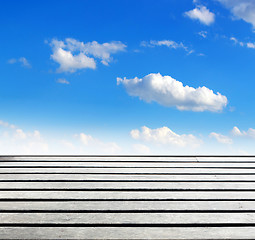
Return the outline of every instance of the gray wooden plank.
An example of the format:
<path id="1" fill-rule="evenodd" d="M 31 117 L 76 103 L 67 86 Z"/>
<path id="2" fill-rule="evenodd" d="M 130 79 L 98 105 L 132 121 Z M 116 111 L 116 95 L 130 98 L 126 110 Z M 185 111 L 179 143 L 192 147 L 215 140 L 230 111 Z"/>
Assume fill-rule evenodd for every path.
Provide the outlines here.
<path id="1" fill-rule="evenodd" d="M 100 227 L 70 227 L 66 228 L 62 227 L 42 227 L 44 228 L 36 227 L 0 227 L 0 239 L 173 239 L 177 240 L 184 239 L 194 240 L 197 239 L 209 240 L 224 239 L 254 239 L 255 233 L 255 227 L 202 227 L 187 228 L 183 227 L 179 228 L 171 227 L 141 227 L 137 228 L 133 227 Z"/>
<path id="2" fill-rule="evenodd" d="M 206 181 L 221 181 L 225 180 L 230 181 L 255 181 L 255 175 L 216 175 L 218 174 L 212 175 L 141 175 L 143 174 L 137 175 L 120 175 L 92 174 L 13 174 L 0 174 L 0 181 L 11 180 L 19 181 L 26 180 L 97 180 L 95 181 L 104 180 L 121 180 L 119 181 L 125 180 L 129 180 L 134 181 L 138 180 L 155 181 L 159 180 L 180 181 L 192 181 L 196 180 L 197 181 L 201 180 Z"/>
<path id="3" fill-rule="evenodd" d="M 37 202 L 25 201 L 20 202 L 10 201 L 1 201 L 0 206 L 0 212 L 3 210 L 68 210 L 121 210 L 216 210 L 230 210 L 255 210 L 255 201 L 177 201 L 136 201 L 123 201 L 118 201 L 66 201 L 68 202 L 55 201 L 48 202 L 42 201 Z"/>
<path id="4" fill-rule="evenodd" d="M 88 157 L 75 157 L 77 156 L 71 157 L 61 157 L 57 156 L 45 157 L 39 156 L 41 157 L 32 157 L 26 156 L 24 157 L 1 157 L 0 160 L 1 161 L 9 160 L 22 161 L 28 160 L 35 161 L 41 160 L 46 161 L 75 161 L 79 160 L 94 161 L 181 161 L 186 161 L 195 162 L 197 161 L 196 157 L 149 157 L 151 156 L 141 157 L 137 156 L 135 157 L 129 156 L 125 157 L 117 156 L 113 156 L 107 157 L 109 156 L 95 157 L 92 156 Z M 254 160 L 255 162 L 255 157 Z"/>
<path id="5" fill-rule="evenodd" d="M 33 174 L 38 173 L 67 173 L 65 174 L 72 173 L 97 173 L 104 174 L 102 173 L 108 174 L 112 173 L 121 174 L 135 173 L 136 174 L 142 173 L 147 174 L 147 173 L 154 174 L 191 174 L 248 174 L 255 174 L 255 169 L 212 169 L 186 168 L 182 169 L 178 168 L 168 168 L 170 169 L 162 168 L 123 168 L 119 169 L 115 168 L 34 168 L 0 168 L 0 174 L 5 173 L 13 173 L 11 174 L 20 173 L 29 173 Z"/>
<path id="6" fill-rule="evenodd" d="M 219 163 L 197 162 L 188 162 L 190 163 L 182 162 L 177 163 L 175 162 L 160 162 L 156 163 L 146 162 L 106 162 L 108 161 L 102 162 L 47 162 L 43 161 L 39 162 L 0 162 L 0 167 L 34 167 L 32 168 L 39 167 L 82 167 L 80 168 L 89 167 L 95 167 L 106 168 L 110 167 L 121 168 L 125 167 L 130 168 L 144 167 L 157 168 L 195 168 L 255 168 L 255 163 L 245 163 L 247 162 L 242 163 L 238 162 L 239 163 L 224 163 L 226 162 Z"/>
<path id="7" fill-rule="evenodd" d="M 255 213 L 0 213 L 0 225 L 3 224 L 13 223 L 18 224 L 135 224 L 203 224 L 222 224 L 227 223 L 246 224 L 250 224 L 254 223 L 255 217 Z"/>
<path id="8" fill-rule="evenodd" d="M 24 191 L 16 190 L 14 191 L 0 191 L 0 200 L 3 199 L 82 199 L 86 200 L 91 199 L 105 199 L 109 200 L 114 199 L 160 199 L 197 199 L 243 199 L 251 199 L 255 200 L 255 192 L 248 191 L 246 192 L 234 192 L 230 191 L 228 192 L 217 192 L 219 191 L 211 192 L 200 191 L 188 192 L 183 191 L 173 192 L 164 192 L 160 191 L 146 192 L 139 192 L 131 191 L 127 192 L 105 191 L 88 191 L 90 192 L 82 191 Z"/>
<path id="9" fill-rule="evenodd" d="M 196 159 L 198 162 L 203 161 L 225 161 L 223 162 L 228 161 L 241 161 L 239 162 L 248 161 L 253 161 L 255 160 L 255 156 L 215 156 L 217 157 L 213 156 L 197 156 Z"/>
<path id="10" fill-rule="evenodd" d="M 221 183 L 213 182 L 200 182 L 202 183 L 196 182 L 29 182 L 31 183 L 23 182 L 0 182 L 0 189 L 61 189 L 120 189 L 137 189 L 158 190 L 162 189 L 162 190 L 166 189 L 173 190 L 185 189 L 189 190 L 196 189 L 205 189 L 209 190 L 218 189 L 226 190 L 230 189 L 241 190 L 255 190 L 255 182 L 248 183 L 244 182 L 239 183 L 231 182 L 219 182 Z"/>

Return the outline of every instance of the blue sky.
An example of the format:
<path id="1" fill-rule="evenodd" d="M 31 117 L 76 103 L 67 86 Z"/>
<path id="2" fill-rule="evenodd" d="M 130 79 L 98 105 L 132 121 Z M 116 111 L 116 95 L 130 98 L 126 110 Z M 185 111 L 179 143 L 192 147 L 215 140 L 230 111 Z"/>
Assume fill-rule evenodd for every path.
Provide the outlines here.
<path id="1" fill-rule="evenodd" d="M 0 92 L 0 154 L 255 154 L 255 100 L 254 96 L 255 18 L 255 2 L 251 0 L 214 0 L 208 1 L 176 0 L 76 1 L 10 1 L 1 1 L 0 6 L 1 53 L 0 58 L 1 69 L 0 76 L 1 85 Z"/>

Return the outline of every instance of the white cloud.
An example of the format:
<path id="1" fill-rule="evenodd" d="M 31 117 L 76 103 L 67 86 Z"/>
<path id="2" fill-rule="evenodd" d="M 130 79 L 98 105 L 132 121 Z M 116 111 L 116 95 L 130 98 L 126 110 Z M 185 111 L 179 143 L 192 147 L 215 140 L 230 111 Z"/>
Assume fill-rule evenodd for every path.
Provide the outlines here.
<path id="1" fill-rule="evenodd" d="M 211 133 L 210 133 L 209 137 L 214 138 L 220 143 L 227 144 L 231 144 L 233 143 L 232 139 L 227 136 L 225 136 L 221 134 L 213 132 Z"/>
<path id="2" fill-rule="evenodd" d="M 24 67 L 30 68 L 31 66 L 31 65 L 25 57 L 21 57 L 17 59 L 15 58 L 10 59 L 9 58 L 8 63 L 11 64 L 19 63 Z"/>
<path id="3" fill-rule="evenodd" d="M 231 133 L 233 134 L 231 135 L 243 137 L 245 136 L 253 138 L 255 138 L 255 129 L 250 128 L 246 131 L 243 131 L 239 130 L 239 128 L 235 126 L 232 130 Z"/>
<path id="4" fill-rule="evenodd" d="M 26 139 L 27 136 L 26 135 L 22 129 L 16 129 L 15 134 L 15 138 L 18 139 Z"/>
<path id="5" fill-rule="evenodd" d="M 57 83 L 64 84 L 70 84 L 70 82 L 63 78 L 59 78 L 57 81 Z"/>
<path id="6" fill-rule="evenodd" d="M 252 24 L 253 28 L 255 28 L 255 1 L 253 0 L 217 0 L 220 2 L 226 7 L 228 8 L 236 19 L 241 19 L 248 23 Z"/>
<path id="7" fill-rule="evenodd" d="M 190 49 L 181 42 L 180 43 L 170 40 L 158 40 L 160 41 L 152 40 L 148 41 L 150 42 L 144 41 L 142 41 L 140 45 L 143 47 L 148 47 L 153 48 L 159 46 L 163 46 L 167 47 L 171 49 L 182 49 L 186 51 L 188 55 L 194 52 L 194 50 Z"/>
<path id="8" fill-rule="evenodd" d="M 151 152 L 151 151 L 149 147 L 143 144 L 133 144 L 133 148 L 134 154 L 145 154 L 143 155 L 150 154 Z"/>
<path id="9" fill-rule="evenodd" d="M 207 38 L 207 33 L 208 35 L 207 31 L 202 31 L 198 32 L 199 35 L 204 38 Z"/>
<path id="10" fill-rule="evenodd" d="M 96 63 L 95 58 L 100 59 L 102 64 L 108 65 L 112 59 L 111 55 L 121 51 L 125 51 L 126 45 L 118 41 L 112 41 L 114 42 L 100 44 L 96 41 L 85 43 L 76 40 L 68 37 L 65 41 L 61 41 L 53 39 L 50 44 L 52 47 L 53 53 L 51 57 L 54 61 L 60 64 L 58 71 L 61 72 L 75 72 L 76 70 L 89 68 L 94 70 L 96 67 Z"/>
<path id="11" fill-rule="evenodd" d="M 48 153 L 48 151 L 49 147 L 47 142 L 42 138 L 40 132 L 37 130 L 30 132 L 24 131 L 23 129 L 19 128 L 14 125 L 7 122 L 1 121 L 0 122 L 0 126 L 1 126 L 6 130 L 0 133 L 0 152 L 3 154 L 44 154 Z"/>
<path id="12" fill-rule="evenodd" d="M 198 6 L 192 10 L 185 12 L 184 15 L 194 20 L 198 20 L 203 24 L 207 25 L 211 25 L 215 20 L 215 14 L 211 12 L 204 6 Z"/>
<path id="13" fill-rule="evenodd" d="M 12 129 L 16 128 L 16 126 L 7 122 L 5 122 L 1 120 L 0 121 L 0 126 L 5 127 L 12 128 Z"/>
<path id="14" fill-rule="evenodd" d="M 115 154 L 121 151 L 121 148 L 114 142 L 104 142 L 98 139 L 84 133 L 79 133 L 81 134 L 76 135 L 85 148 L 84 151 L 86 150 L 86 152 L 96 154 L 94 153 L 101 154 Z"/>
<path id="15" fill-rule="evenodd" d="M 195 88 L 187 86 L 183 86 L 183 83 L 176 80 L 169 76 L 162 76 L 160 73 L 156 74 L 152 73 L 140 79 L 136 77 L 132 79 L 123 78 L 117 78 L 117 85 L 123 84 L 126 90 L 129 95 L 138 97 L 146 102 L 150 102 L 154 101 L 164 106 L 170 107 L 175 106 L 179 110 L 188 110 L 200 112 L 205 111 L 220 112 L 227 104 L 227 98 L 219 93 L 216 94 L 211 90 L 205 87 L 201 87 Z"/>
<path id="16" fill-rule="evenodd" d="M 178 43 L 174 41 L 170 40 L 162 40 L 158 41 L 154 40 L 152 40 L 148 42 L 144 41 L 141 42 L 141 46 L 146 47 L 147 47 L 164 46 L 175 49 L 179 48 L 183 48 L 183 49 L 187 50 L 187 48 L 182 42 Z"/>
<path id="17" fill-rule="evenodd" d="M 197 147 L 201 145 L 202 141 L 196 138 L 194 135 L 190 134 L 187 135 L 185 134 L 180 135 L 175 133 L 170 129 L 168 127 L 164 127 L 155 129 L 151 129 L 145 126 L 144 126 L 140 129 L 142 130 L 135 129 L 130 132 L 131 137 L 137 140 L 141 140 L 146 142 L 157 143 L 155 144 L 171 145 L 181 147 Z"/>
<path id="18" fill-rule="evenodd" d="M 234 136 L 242 136 L 243 135 L 239 129 L 235 126 L 232 130 L 233 131 L 231 131 Z"/>
<path id="19" fill-rule="evenodd" d="M 248 42 L 247 45 L 248 49 L 249 48 L 255 49 L 255 44 L 250 42 Z"/>
<path id="20" fill-rule="evenodd" d="M 249 42 L 246 43 L 238 40 L 237 38 L 233 37 L 231 37 L 230 40 L 234 42 L 236 44 L 241 46 L 242 47 L 247 47 L 248 48 L 255 49 L 255 43 Z"/>

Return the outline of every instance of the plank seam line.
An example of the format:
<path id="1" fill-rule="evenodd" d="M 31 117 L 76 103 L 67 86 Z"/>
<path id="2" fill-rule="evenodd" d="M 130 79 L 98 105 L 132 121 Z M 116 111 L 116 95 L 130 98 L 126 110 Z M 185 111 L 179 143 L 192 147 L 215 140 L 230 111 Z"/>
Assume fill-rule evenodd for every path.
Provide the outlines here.
<path id="1" fill-rule="evenodd" d="M 123 223 L 117 224 L 107 224 L 103 223 L 99 224 L 100 223 L 92 224 L 94 223 L 89 224 L 77 223 L 72 224 L 68 223 L 67 224 L 61 223 L 41 223 L 43 224 L 36 223 L 32 224 L 28 223 L 0 223 L 0 227 L 158 227 L 156 228 L 161 227 L 165 228 L 166 227 L 187 228 L 208 227 L 218 227 L 216 228 L 223 227 L 255 227 L 255 223 L 201 223 L 183 224 L 179 223 L 175 224 L 146 224 L 148 223 L 134 224 L 130 223 L 130 224 L 126 223 L 122 224 Z"/>
<path id="2" fill-rule="evenodd" d="M 46 191 L 44 192 L 53 191 L 65 191 L 70 192 L 68 191 L 81 192 L 90 192 L 92 191 L 107 192 L 111 191 L 116 192 L 217 192 L 215 191 L 222 192 L 254 192 L 255 190 L 255 189 L 235 189 L 237 188 L 231 189 L 183 189 L 185 188 L 177 189 L 171 189 L 161 188 L 163 189 L 157 188 L 152 189 L 144 188 L 126 188 L 121 189 L 115 188 L 2 188 L 1 190 L 0 188 L 0 192 L 7 191 L 5 192 L 16 191 L 29 191 L 27 192 L 34 191 Z"/>
<path id="3" fill-rule="evenodd" d="M 9 180 L 0 180 L 0 184 L 2 182 L 44 182 L 87 182 L 130 182 L 153 182 L 161 182 L 174 183 L 178 182 L 199 183 L 203 182 L 204 183 L 213 183 L 217 182 L 230 183 L 244 183 L 242 182 L 249 183 L 254 183 L 255 181 L 255 180 L 219 180 L 215 179 L 209 180 L 71 180 L 73 179 L 67 180 L 60 180 L 62 179 L 56 180 L 44 180 L 38 179 L 30 180 L 32 179 L 24 180 L 19 180 L 13 179 Z"/>
<path id="4" fill-rule="evenodd" d="M 8 210 L 4 209 L 3 211 L 1 208 L 0 212 L 0 216 L 3 213 L 199 213 L 197 214 L 204 213 L 235 213 L 233 214 L 240 213 L 255 213 L 255 209 L 253 210 L 242 210 L 244 209 L 238 210 L 92 210 L 71 210 L 73 209 L 67 210 L 39 210 L 35 209 L 27 210 Z"/>
<path id="5" fill-rule="evenodd" d="M 5 175 L 9 174 L 16 175 L 26 175 L 24 174 L 31 175 L 37 175 L 41 174 L 42 175 L 46 174 L 51 175 L 58 175 L 56 174 L 63 175 L 105 175 L 193 175 L 216 175 L 214 176 L 221 175 L 255 175 L 255 171 L 254 173 L 227 173 L 229 172 L 223 173 L 173 173 L 175 172 L 171 173 L 110 173 L 106 172 L 98 173 L 93 173 L 87 172 L 89 173 L 79 172 L 7 172 L 3 173 L 0 173 L 0 175 Z"/>
<path id="6" fill-rule="evenodd" d="M 33 202 L 57 202 L 55 201 L 62 202 L 68 201 L 87 202 L 92 202 L 96 201 L 96 202 L 121 201 L 119 202 L 128 201 L 147 202 L 168 202 L 166 201 L 172 202 L 185 201 L 183 202 L 190 201 L 211 201 L 216 202 L 225 201 L 234 202 L 238 201 L 240 202 L 251 201 L 255 201 L 255 198 L 245 199 L 236 199 L 238 198 L 232 199 L 223 198 L 219 199 L 213 199 L 209 198 L 203 199 L 194 198 L 196 199 L 189 198 L 191 199 L 176 199 L 172 198 L 156 199 L 148 199 L 144 198 L 138 199 L 113 199 L 115 198 L 109 199 L 99 199 L 95 198 L 87 199 L 67 198 L 54 198 L 50 199 L 46 198 L 0 198 L 0 202 L 4 202 L 8 201 L 9 202 L 22 202 L 26 201 Z"/>
<path id="7" fill-rule="evenodd" d="M 0 169 L 4 169 L 8 168 L 13 169 L 18 168 L 16 169 L 31 168 L 39 168 L 37 169 L 43 168 L 41 169 L 48 168 L 74 168 L 78 169 L 81 168 L 81 169 L 85 168 L 94 169 L 99 168 L 97 169 L 102 169 L 106 168 L 106 169 L 110 168 L 115 169 L 255 169 L 255 167 L 151 167 L 141 166 L 137 167 L 113 166 L 1 166 L 0 164 Z"/>

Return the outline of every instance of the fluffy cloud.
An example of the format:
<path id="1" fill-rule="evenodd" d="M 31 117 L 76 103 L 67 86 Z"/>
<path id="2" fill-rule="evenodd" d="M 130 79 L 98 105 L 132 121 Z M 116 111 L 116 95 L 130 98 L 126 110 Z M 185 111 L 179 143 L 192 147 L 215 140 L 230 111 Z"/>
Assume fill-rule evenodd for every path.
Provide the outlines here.
<path id="1" fill-rule="evenodd" d="M 113 42 L 100 44 L 96 41 L 85 43 L 76 40 L 68 37 L 65 41 L 61 41 L 53 39 L 50 44 L 54 53 L 50 57 L 56 62 L 60 64 L 60 66 L 58 69 L 59 72 L 74 72 L 80 69 L 87 69 L 85 68 L 96 69 L 96 63 L 95 58 L 100 59 L 102 64 L 109 65 L 109 63 L 112 59 L 111 54 L 118 53 L 116 52 L 125 51 L 126 45 L 120 42 Z"/>
<path id="2" fill-rule="evenodd" d="M 227 98 L 219 93 L 216 94 L 211 90 L 205 87 L 201 87 L 195 88 L 187 86 L 183 86 L 183 83 L 176 80 L 169 76 L 162 76 L 160 73 L 156 74 L 152 73 L 140 79 L 136 77 L 132 79 L 123 78 L 117 78 L 117 85 L 123 84 L 128 94 L 132 96 L 136 96 L 145 101 L 150 102 L 154 101 L 162 105 L 169 107 L 175 106 L 179 110 L 204 111 L 208 111 L 217 112 L 222 110 L 227 104 Z"/>
<path id="3" fill-rule="evenodd" d="M 133 139 L 140 140 L 147 142 L 156 143 L 156 144 L 171 145 L 181 147 L 198 147 L 202 142 L 201 140 L 197 139 L 194 135 L 190 134 L 187 135 L 185 134 L 180 135 L 175 133 L 170 129 L 168 127 L 164 127 L 155 129 L 151 129 L 145 126 L 144 126 L 140 129 L 142 130 L 135 129 L 130 132 L 130 134 Z"/>
<path id="4" fill-rule="evenodd" d="M 237 136 L 241 136 L 241 137 L 245 136 L 253 138 L 255 138 L 255 129 L 250 128 L 246 131 L 240 131 L 238 127 L 235 126 L 232 130 L 232 132 L 231 130 L 232 135 Z"/>
<path id="5" fill-rule="evenodd" d="M 232 139 L 227 136 L 225 136 L 221 134 L 213 132 L 211 133 L 210 133 L 209 137 L 214 138 L 220 143 L 227 144 L 231 144 L 233 143 Z"/>
<path id="6" fill-rule="evenodd" d="M 31 65 L 25 57 L 21 57 L 17 59 L 15 58 L 9 59 L 8 62 L 10 64 L 20 63 L 23 67 L 27 67 L 30 68 L 31 66 Z"/>
<path id="7" fill-rule="evenodd" d="M 207 25 L 211 25 L 215 20 L 215 14 L 211 12 L 204 6 L 198 6 L 192 10 L 185 12 L 184 15 L 194 20 L 198 20 L 203 24 Z"/>
<path id="8" fill-rule="evenodd" d="M 217 0 L 220 2 L 226 7 L 230 10 L 236 19 L 241 19 L 248 23 L 252 24 L 253 28 L 255 28 L 255 1 L 253 0 Z"/>

